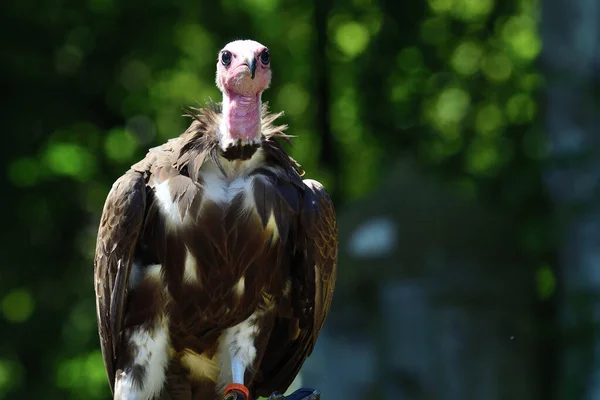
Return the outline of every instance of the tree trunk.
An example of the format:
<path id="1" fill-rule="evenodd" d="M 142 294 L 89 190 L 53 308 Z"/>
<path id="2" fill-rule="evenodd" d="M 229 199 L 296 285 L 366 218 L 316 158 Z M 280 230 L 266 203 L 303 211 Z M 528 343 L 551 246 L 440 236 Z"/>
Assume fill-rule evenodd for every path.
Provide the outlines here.
<path id="1" fill-rule="evenodd" d="M 546 0 L 543 4 L 542 25 L 543 51 L 542 66 L 546 76 L 547 88 L 545 123 L 549 138 L 549 166 L 545 175 L 547 186 L 555 203 L 560 231 L 558 275 L 560 301 L 558 322 L 562 341 L 557 399 L 600 399 L 600 333 L 597 328 L 600 315 L 600 204 L 598 196 L 600 177 L 600 114 L 598 104 L 598 81 L 600 70 L 600 3 L 596 0 Z"/>

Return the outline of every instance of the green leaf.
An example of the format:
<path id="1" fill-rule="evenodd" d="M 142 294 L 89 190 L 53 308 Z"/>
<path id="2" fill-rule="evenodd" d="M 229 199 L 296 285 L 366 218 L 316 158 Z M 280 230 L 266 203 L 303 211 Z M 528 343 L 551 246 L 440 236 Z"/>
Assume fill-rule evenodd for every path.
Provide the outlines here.
<path id="1" fill-rule="evenodd" d="M 107 133 L 104 146 L 107 157 L 118 162 L 125 162 L 131 160 L 138 146 L 138 142 L 135 136 L 127 130 L 123 128 L 114 128 Z"/>
<path id="2" fill-rule="evenodd" d="M 96 163 L 95 157 L 86 149 L 79 145 L 74 143 L 55 143 L 50 145 L 46 150 L 45 161 L 50 171 L 57 175 L 68 176 L 80 180 L 84 180 L 92 176 L 95 171 Z"/>
<path id="3" fill-rule="evenodd" d="M 340 24 L 337 28 L 335 36 L 335 41 L 339 49 L 347 56 L 351 59 L 363 53 L 366 49 L 370 40 L 370 34 L 368 28 L 364 25 L 355 21 L 348 21 Z"/>
<path id="4" fill-rule="evenodd" d="M 12 289 L 2 300 L 2 309 L 5 319 L 13 323 L 21 323 L 27 321 L 33 313 L 35 305 L 35 302 L 31 293 L 26 288 Z"/>

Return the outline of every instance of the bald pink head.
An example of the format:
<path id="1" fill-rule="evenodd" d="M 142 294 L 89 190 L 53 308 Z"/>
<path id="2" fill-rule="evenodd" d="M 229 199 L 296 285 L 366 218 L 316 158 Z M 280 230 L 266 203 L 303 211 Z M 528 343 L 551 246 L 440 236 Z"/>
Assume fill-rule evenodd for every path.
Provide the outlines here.
<path id="1" fill-rule="evenodd" d="M 216 84 L 223 93 L 229 96 L 233 95 L 252 96 L 260 95 L 269 86 L 271 79 L 270 57 L 269 51 L 264 45 L 252 40 L 238 40 L 228 43 L 219 53 L 217 64 Z"/>
<path id="2" fill-rule="evenodd" d="M 238 40 L 227 44 L 219 53 L 217 63 L 216 84 L 223 94 L 222 111 L 222 118 L 219 131 L 221 148 L 225 150 L 232 146 L 256 145 L 261 139 L 261 94 L 269 86 L 271 79 L 271 72 L 269 50 L 263 45 L 253 40 Z"/>

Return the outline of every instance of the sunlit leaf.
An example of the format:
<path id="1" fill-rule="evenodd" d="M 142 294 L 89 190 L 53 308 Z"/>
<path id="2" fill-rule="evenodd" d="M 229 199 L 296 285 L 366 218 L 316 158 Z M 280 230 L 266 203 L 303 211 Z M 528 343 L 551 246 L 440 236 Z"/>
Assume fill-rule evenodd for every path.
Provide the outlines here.
<path id="1" fill-rule="evenodd" d="M 0 360 L 0 394 L 5 393 L 10 389 L 11 385 L 12 384 L 10 375 L 11 375 L 10 367 L 6 361 L 2 360 Z"/>
<path id="2" fill-rule="evenodd" d="M 109 190 L 110 188 L 105 185 L 98 182 L 91 182 L 86 186 L 85 197 L 85 201 L 84 206 L 89 212 L 93 212 L 97 213 L 101 211 Z"/>
<path id="3" fill-rule="evenodd" d="M 350 58 L 354 58 L 364 52 L 368 45 L 370 40 L 370 34 L 368 29 L 363 24 L 353 21 L 341 23 L 336 30 L 335 41 L 339 49 Z"/>
<path id="4" fill-rule="evenodd" d="M 436 13 L 442 13 L 449 12 L 454 7 L 455 7 L 457 0 L 428 0 L 428 3 L 432 11 Z"/>
<path id="5" fill-rule="evenodd" d="M 344 183 L 344 194 L 350 199 L 359 197 L 368 193 L 368 191 L 374 187 L 377 182 L 373 178 L 380 167 L 379 160 L 381 159 L 380 154 L 380 149 L 374 146 L 368 144 L 363 141 L 362 146 L 352 146 L 352 152 L 347 153 L 347 159 L 352 160 L 361 160 L 360 164 L 360 168 L 353 168 L 351 174 L 347 174 Z"/>
<path id="6" fill-rule="evenodd" d="M 521 93 L 516 93 L 510 97 L 506 105 L 506 115 L 511 122 L 517 124 L 530 122 L 535 118 L 537 106 L 535 102 L 529 94 Z"/>
<path id="7" fill-rule="evenodd" d="M 90 387 L 89 391 L 93 392 L 95 391 L 97 392 L 99 388 L 106 386 L 106 371 L 105 373 L 103 358 L 100 349 L 90 352 L 86 358 L 83 366 L 84 368 L 86 379 L 88 380 Z M 100 398 L 102 396 L 96 396 Z"/>
<path id="8" fill-rule="evenodd" d="M 22 382 L 23 378 L 23 369 L 22 365 L 18 362 L 14 360 L 4 359 L 0 359 L 0 398 L 2 398 L 4 394 L 20 386 Z"/>
<path id="9" fill-rule="evenodd" d="M 63 389 L 68 389 L 75 390 L 79 393 L 85 393 L 87 398 L 99 399 L 105 397 L 106 383 L 106 375 L 100 350 L 95 350 L 89 353 L 80 355 L 60 362 L 56 371 L 56 380 L 57 386 Z"/>
<path id="10" fill-rule="evenodd" d="M 170 101 L 175 101 L 176 103 L 171 103 L 173 108 L 179 103 L 178 107 L 189 104 L 195 99 L 201 100 L 210 95 L 209 90 L 215 91 L 215 86 L 213 82 L 210 82 L 210 90 L 209 84 L 206 80 L 202 79 L 191 71 L 181 70 L 173 70 L 162 74 L 152 87 L 150 87 L 150 94 L 152 98 L 159 102 Z"/>
<path id="11" fill-rule="evenodd" d="M 390 98 L 394 103 L 405 102 L 409 100 L 413 91 L 413 88 L 409 81 L 405 81 L 396 83 L 390 86 Z"/>
<path id="12" fill-rule="evenodd" d="M 494 171 L 501 161 L 498 147 L 493 141 L 481 139 L 476 139 L 470 146 L 466 155 L 466 167 L 467 171 L 475 175 L 488 175 Z"/>
<path id="13" fill-rule="evenodd" d="M 483 61 L 482 68 L 484 73 L 489 80 L 501 82 L 507 80 L 511 75 L 513 67 L 512 63 L 506 55 L 502 53 L 491 53 L 493 54 L 486 55 Z"/>
<path id="14" fill-rule="evenodd" d="M 79 345 L 83 345 L 89 342 L 89 341 L 96 329 L 96 318 L 94 314 L 89 313 L 89 309 L 94 306 L 87 301 L 79 301 L 71 310 L 67 322 L 63 326 L 63 336 L 65 341 L 71 344 L 71 346 L 74 350 Z M 95 241 L 95 236 L 92 236 L 93 241 Z"/>
<path id="15" fill-rule="evenodd" d="M 320 150 L 321 152 L 320 143 L 317 134 L 311 131 L 298 130 L 293 133 L 298 136 L 293 140 L 293 146 L 291 149 L 291 153 L 295 159 L 297 159 L 307 171 L 311 171 L 318 166 Z"/>
<path id="16" fill-rule="evenodd" d="M 514 53 L 519 57 L 524 60 L 530 61 L 536 58 L 539 54 L 541 50 L 541 40 L 540 40 L 535 21 L 530 16 L 511 16 L 506 22 L 502 30 L 502 37 L 511 47 Z"/>
<path id="17" fill-rule="evenodd" d="M 478 133 L 484 136 L 493 136 L 498 133 L 499 129 L 503 126 L 504 120 L 504 116 L 502 111 L 496 104 L 490 103 L 482 106 L 477 110 L 475 121 L 475 127 Z"/>
<path id="18" fill-rule="evenodd" d="M 122 128 L 114 128 L 107 133 L 105 141 L 105 151 L 108 157 L 119 162 L 124 162 L 131 159 L 138 146 L 138 143 L 134 135 L 129 131 Z"/>
<path id="19" fill-rule="evenodd" d="M 544 83 L 543 77 L 538 73 L 527 73 L 520 77 L 519 82 L 519 87 L 523 90 L 531 92 L 538 89 L 542 87 Z"/>
<path id="20" fill-rule="evenodd" d="M 451 66 L 460 74 L 466 76 L 472 75 L 479 70 L 479 68 L 483 52 L 480 45 L 471 40 L 467 40 L 459 44 L 454 51 L 451 58 Z"/>
<path id="21" fill-rule="evenodd" d="M 100 129 L 89 121 L 78 121 L 65 127 L 55 130 L 49 137 L 47 146 L 52 146 L 56 144 L 74 144 L 89 152 L 94 152 L 100 143 L 101 141 L 101 133 Z"/>
<path id="22" fill-rule="evenodd" d="M 454 0 L 454 6 L 452 9 L 452 13 L 457 17 L 463 20 L 468 21 L 480 20 L 486 17 L 493 11 L 494 5 L 494 0 Z"/>
<path id="23" fill-rule="evenodd" d="M 298 20 L 291 22 L 291 23 L 289 28 L 286 33 L 287 37 L 287 41 L 290 47 L 294 49 L 293 54 L 301 54 L 307 51 L 310 44 L 310 40 L 306 40 L 315 34 L 310 24 L 306 21 Z"/>
<path id="24" fill-rule="evenodd" d="M 190 22 L 179 24 L 176 28 L 175 34 L 178 46 L 189 59 L 193 60 L 193 65 L 197 68 L 204 69 L 213 68 L 216 64 L 217 60 L 216 47 L 212 36 L 204 27 L 199 24 Z M 268 0 L 267 3 L 270 1 L 278 1 L 276 0 Z"/>
<path id="25" fill-rule="evenodd" d="M 45 160 L 51 172 L 58 175 L 68 176 L 79 179 L 85 179 L 93 174 L 95 170 L 95 158 L 88 150 L 77 144 L 71 143 L 56 143 L 51 145 L 46 149 Z"/>
<path id="26" fill-rule="evenodd" d="M 332 113 L 331 118 L 332 131 L 339 141 L 343 143 L 347 143 L 357 145 L 359 137 L 358 130 L 357 131 L 359 106 L 356 90 L 353 86 L 348 85 L 343 92 L 338 93 L 333 102 L 331 109 Z"/>
<path id="27" fill-rule="evenodd" d="M 279 0 L 242 0 L 243 3 L 251 10 L 255 12 L 266 13 L 270 13 L 275 11 L 279 3 Z"/>
<path id="28" fill-rule="evenodd" d="M 449 87 L 440 93 L 435 104 L 435 123 L 439 126 L 456 123 L 462 120 L 467 112 L 471 102 L 469 93 L 462 89 L 457 87 Z"/>
<path id="29" fill-rule="evenodd" d="M 537 269 L 537 286 L 538 294 L 541 299 L 548 299 L 554 294 L 556 286 L 556 279 L 554 274 L 552 270 L 548 266 L 544 265 L 543 267 Z"/>
<path id="30" fill-rule="evenodd" d="M 4 317 L 8 322 L 19 323 L 27 321 L 30 317 L 34 310 L 35 302 L 32 295 L 29 290 L 22 288 L 14 289 L 7 293 L 2 300 L 2 309 Z"/>
<path id="31" fill-rule="evenodd" d="M 463 147 L 464 142 L 456 125 L 448 125 L 443 128 L 444 137 L 422 144 L 422 148 L 421 151 L 424 158 L 434 163 L 439 163 L 460 152 Z"/>
<path id="32" fill-rule="evenodd" d="M 164 141 L 180 134 L 182 129 L 184 129 L 185 124 L 190 122 L 181 117 L 181 112 L 177 112 L 174 108 L 165 107 L 158 110 L 155 116 L 155 120 L 157 128 L 157 140 L 160 140 Z"/>
<path id="33" fill-rule="evenodd" d="M 378 8 L 373 8 L 371 12 L 366 15 L 362 20 L 365 26 L 367 26 L 371 36 L 375 36 L 379 33 L 383 24 L 383 16 Z"/>
<path id="34" fill-rule="evenodd" d="M 302 114 L 306 111 L 309 101 L 309 96 L 306 90 L 301 86 L 295 83 L 287 83 L 279 90 L 278 97 L 278 101 L 280 105 L 285 111 L 285 112 L 291 116 L 296 116 Z"/>

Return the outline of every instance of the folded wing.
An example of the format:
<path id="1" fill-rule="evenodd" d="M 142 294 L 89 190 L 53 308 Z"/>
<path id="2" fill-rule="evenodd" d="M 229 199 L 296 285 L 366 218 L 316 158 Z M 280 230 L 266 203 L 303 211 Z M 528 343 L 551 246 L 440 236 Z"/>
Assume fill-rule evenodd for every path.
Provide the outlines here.
<path id="1" fill-rule="evenodd" d="M 334 206 L 329 196 L 321 184 L 313 180 L 304 180 L 305 187 L 292 264 L 292 288 L 291 299 L 293 310 L 293 318 L 281 317 L 277 319 L 265 354 L 261 364 L 255 388 L 256 395 L 268 397 L 274 391 L 284 392 L 293 381 L 306 359 L 311 353 L 331 305 L 337 269 L 338 231 Z"/>
<path id="2" fill-rule="evenodd" d="M 127 284 L 136 244 L 143 221 L 146 204 L 146 186 L 142 174 L 134 171 L 129 171 L 115 182 L 107 197 L 101 218 L 98 234 L 94 265 L 94 278 L 96 297 L 97 314 L 101 347 L 105 365 L 112 391 L 114 390 L 116 351 L 118 344 L 124 316 L 124 308 L 127 297 Z"/>

